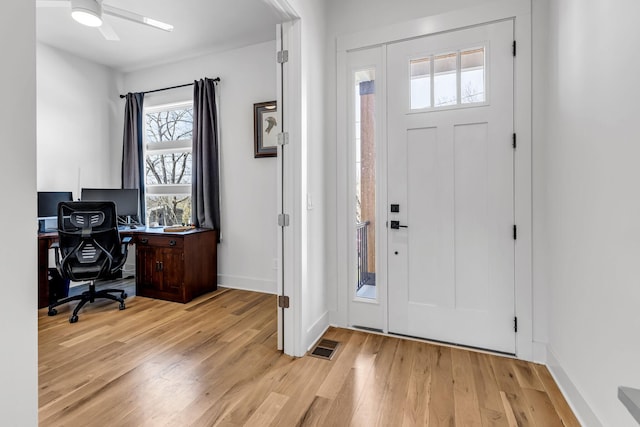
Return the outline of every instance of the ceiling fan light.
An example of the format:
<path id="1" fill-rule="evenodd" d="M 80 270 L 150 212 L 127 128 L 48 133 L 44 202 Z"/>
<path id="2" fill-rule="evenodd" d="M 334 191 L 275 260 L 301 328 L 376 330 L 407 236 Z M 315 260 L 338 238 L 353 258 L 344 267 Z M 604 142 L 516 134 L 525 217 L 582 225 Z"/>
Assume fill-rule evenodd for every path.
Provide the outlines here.
<path id="1" fill-rule="evenodd" d="M 86 26 L 93 27 L 98 27 L 102 25 L 102 8 L 101 3 L 95 0 L 73 0 L 71 4 L 72 11 L 71 14 L 73 19 Z"/>

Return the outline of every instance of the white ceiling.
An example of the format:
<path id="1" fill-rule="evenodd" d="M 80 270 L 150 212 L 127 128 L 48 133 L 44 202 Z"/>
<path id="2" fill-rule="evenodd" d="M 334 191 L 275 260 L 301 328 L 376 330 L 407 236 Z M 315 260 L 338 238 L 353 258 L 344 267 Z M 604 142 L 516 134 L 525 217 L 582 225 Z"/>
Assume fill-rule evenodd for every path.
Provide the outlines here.
<path id="1" fill-rule="evenodd" d="M 104 4 L 132 11 L 173 25 L 175 29 L 170 33 L 108 15 L 103 15 L 103 19 L 111 25 L 119 37 L 120 41 L 106 41 L 97 29 L 83 26 L 70 17 L 70 7 L 36 7 L 36 28 L 38 41 L 90 60 L 124 72 L 193 57 L 207 53 L 240 47 L 275 39 L 276 25 L 279 21 L 277 13 L 263 0 L 104 0 Z"/>

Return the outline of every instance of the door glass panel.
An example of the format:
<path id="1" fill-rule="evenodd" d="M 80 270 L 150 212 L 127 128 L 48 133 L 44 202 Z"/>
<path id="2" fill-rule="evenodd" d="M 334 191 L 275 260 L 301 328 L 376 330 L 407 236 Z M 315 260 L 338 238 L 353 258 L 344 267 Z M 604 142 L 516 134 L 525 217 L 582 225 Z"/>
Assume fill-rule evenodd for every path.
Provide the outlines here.
<path id="1" fill-rule="evenodd" d="M 375 69 L 356 71 L 354 93 L 355 97 L 354 108 L 355 125 L 354 134 L 356 172 L 355 189 L 356 219 L 357 277 L 355 287 L 355 293 L 357 297 L 372 299 L 376 299 L 375 260 L 375 245 L 376 179 L 375 175 L 376 163 L 375 140 L 376 111 L 375 98 Z"/>
<path id="2" fill-rule="evenodd" d="M 410 110 L 416 110 L 452 106 L 460 106 L 464 104 L 483 103 L 487 101 L 486 88 L 486 47 L 474 47 L 455 52 L 447 52 L 410 60 Z"/>
<path id="3" fill-rule="evenodd" d="M 476 103 L 485 102 L 485 48 L 478 48 L 461 52 L 461 104 L 472 103 Z"/>
<path id="4" fill-rule="evenodd" d="M 457 53 L 453 52 L 435 56 L 434 61 L 434 106 L 437 107 L 453 105 L 457 105 Z"/>
<path id="5" fill-rule="evenodd" d="M 419 58 L 421 59 L 412 60 L 410 64 L 411 74 L 411 109 L 420 109 L 432 107 L 431 98 L 431 58 Z"/>

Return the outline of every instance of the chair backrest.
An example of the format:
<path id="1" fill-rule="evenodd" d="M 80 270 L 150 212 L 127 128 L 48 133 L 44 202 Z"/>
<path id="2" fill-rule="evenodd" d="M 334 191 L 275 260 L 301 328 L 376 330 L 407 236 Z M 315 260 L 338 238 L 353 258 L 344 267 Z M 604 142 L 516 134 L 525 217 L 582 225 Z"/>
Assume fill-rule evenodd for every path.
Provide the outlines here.
<path id="1" fill-rule="evenodd" d="M 62 276 L 72 280 L 91 280 L 108 277 L 121 268 L 126 256 L 126 249 L 122 246 L 117 226 L 117 220 L 115 203 L 111 201 L 75 201 L 58 203 L 58 226 L 60 258 L 57 266 Z"/>

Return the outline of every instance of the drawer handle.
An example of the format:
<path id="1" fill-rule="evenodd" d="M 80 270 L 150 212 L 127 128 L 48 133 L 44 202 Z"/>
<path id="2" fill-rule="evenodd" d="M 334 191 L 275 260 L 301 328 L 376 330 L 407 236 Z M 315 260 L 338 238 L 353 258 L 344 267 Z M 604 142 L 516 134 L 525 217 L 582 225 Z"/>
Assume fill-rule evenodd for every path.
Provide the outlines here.
<path id="1" fill-rule="evenodd" d="M 140 243 L 145 244 L 149 243 L 148 242 L 148 239 L 146 238 L 142 238 L 141 240 L 140 238 Z"/>
<path id="2" fill-rule="evenodd" d="M 174 240 L 170 240 L 169 242 L 169 246 L 176 246 L 176 241 Z"/>

